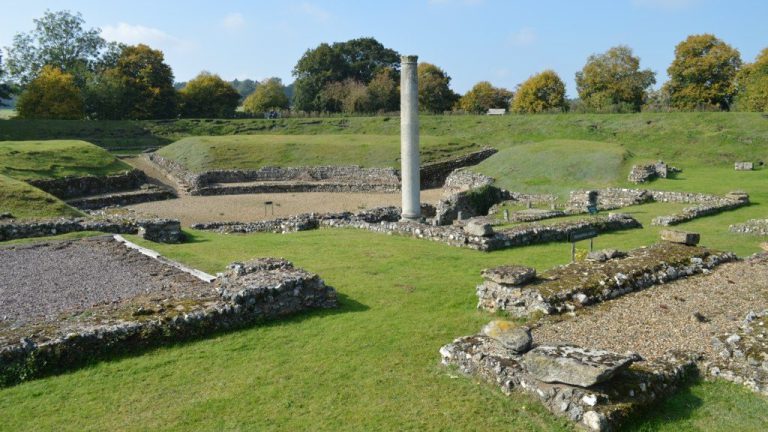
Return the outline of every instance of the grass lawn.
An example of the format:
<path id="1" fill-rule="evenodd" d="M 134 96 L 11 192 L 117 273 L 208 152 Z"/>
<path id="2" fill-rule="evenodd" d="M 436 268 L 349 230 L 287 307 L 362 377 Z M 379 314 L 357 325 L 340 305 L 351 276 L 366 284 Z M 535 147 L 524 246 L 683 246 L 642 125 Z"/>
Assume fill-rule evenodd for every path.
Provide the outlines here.
<path id="1" fill-rule="evenodd" d="M 10 119 L 16 115 L 16 111 L 13 109 L 4 108 L 0 108 L 0 120 L 5 120 Z"/>
<path id="2" fill-rule="evenodd" d="M 364 167 L 390 167 L 399 168 L 400 138 L 395 135 L 244 135 L 185 138 L 159 150 L 158 154 L 181 163 L 194 173 L 215 169 L 256 169 L 266 166 L 360 165 Z M 444 137 L 426 136 L 422 135 L 420 139 L 422 162 L 426 163 L 457 155 L 468 153 L 480 147 L 473 143 Z"/>
<path id="3" fill-rule="evenodd" d="M 65 216 L 81 216 L 82 213 L 55 197 L 22 181 L 16 180 L 0 174 L 0 213 L 11 212 L 15 218 L 39 218 Z"/>
<path id="4" fill-rule="evenodd" d="M 568 260 L 570 249 L 567 244 L 550 244 L 485 254 L 415 239 L 350 230 L 327 229 L 286 235 L 222 235 L 192 231 L 190 243 L 166 246 L 133 239 L 166 255 L 210 272 L 220 271 L 229 262 L 261 256 L 283 256 L 317 273 L 340 292 L 340 310 L 317 312 L 194 342 L 156 349 L 143 354 L 104 362 L 63 375 L 46 378 L 0 390 L 0 412 L 7 430 L 223 430 L 570 430 L 568 423 L 545 412 L 535 400 L 519 394 L 506 397 L 494 387 L 455 374 L 439 365 L 438 348 L 458 336 L 473 333 L 494 316 L 475 309 L 474 286 L 481 281 L 480 269 L 504 263 L 521 263 L 545 269 Z M 675 398 L 632 421 L 636 430 L 760 430 L 767 427 L 768 400 L 735 385 L 721 382 L 694 384 Z M 641 240 L 641 229 L 599 237 L 601 248 Z"/>
<path id="5" fill-rule="evenodd" d="M 21 180 L 45 178 L 55 178 L 67 176 L 104 175 L 130 170 L 130 166 L 119 160 L 102 148 L 83 141 L 63 140 L 51 141 L 0 141 L 0 174 L 6 175 Z"/>

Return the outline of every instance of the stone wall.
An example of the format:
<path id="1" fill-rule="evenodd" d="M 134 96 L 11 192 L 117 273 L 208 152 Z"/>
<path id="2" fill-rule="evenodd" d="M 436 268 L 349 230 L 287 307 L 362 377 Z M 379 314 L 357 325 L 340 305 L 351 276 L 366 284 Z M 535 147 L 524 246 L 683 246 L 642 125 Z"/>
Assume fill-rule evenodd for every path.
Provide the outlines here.
<path id="1" fill-rule="evenodd" d="M 669 166 L 661 160 L 653 164 L 643 165 L 634 165 L 628 177 L 628 181 L 635 183 L 643 183 L 657 178 L 667 178 L 670 173 L 682 172 L 677 168 Z"/>
<path id="2" fill-rule="evenodd" d="M 621 423 L 632 413 L 640 408 L 649 406 L 661 398 L 674 392 L 695 372 L 695 365 L 689 359 L 677 359 L 671 354 L 666 358 L 655 362 L 644 361 L 632 353 L 623 354 L 568 345 L 538 346 L 520 351 L 512 348 L 502 340 L 483 334 L 478 334 L 459 338 L 441 348 L 440 355 L 444 365 L 457 367 L 461 373 L 477 377 L 500 387 L 503 393 L 508 395 L 515 391 L 525 392 L 537 399 L 554 414 L 563 417 L 585 429 L 593 431 L 611 431 L 620 430 Z M 563 383 L 572 379 L 593 378 L 595 382 Z"/>
<path id="3" fill-rule="evenodd" d="M 768 343 L 768 309 L 758 312 L 750 312 L 743 321 L 738 331 L 731 334 L 722 334 L 712 339 L 713 347 L 718 354 L 719 359 L 711 364 L 706 365 L 710 376 L 725 379 L 745 386 L 755 392 L 768 396 Z"/>
<path id="4" fill-rule="evenodd" d="M 459 212 L 461 212 L 462 219 L 487 215 L 493 206 L 505 200 L 510 200 L 509 192 L 490 185 L 486 184 L 481 186 L 451 194 L 443 197 L 436 206 L 436 212 L 435 219 L 438 225 L 447 225 L 458 219 Z"/>
<path id="5" fill-rule="evenodd" d="M 337 295 L 333 288 L 327 286 L 317 275 L 294 267 L 289 261 L 268 258 L 242 263 L 234 263 L 214 281 L 219 300 L 206 299 L 196 303 L 189 301 L 174 308 L 134 313 L 132 319 L 108 319 L 101 323 L 82 322 L 64 323 L 59 329 L 42 331 L 0 345 L 0 387 L 50 373 L 72 368 L 116 352 L 124 352 L 204 336 L 218 331 L 234 329 L 311 309 L 333 308 L 337 306 Z"/>
<path id="6" fill-rule="evenodd" d="M 165 188 L 148 184 L 142 186 L 139 190 L 84 197 L 67 200 L 67 204 L 82 210 L 92 210 L 101 209 L 106 207 L 123 206 L 147 202 L 163 200 L 175 198 L 175 194 L 171 191 Z"/>
<path id="7" fill-rule="evenodd" d="M 603 301 L 652 286 L 707 271 L 720 264 L 735 260 L 734 253 L 713 251 L 702 247 L 663 242 L 652 246 L 636 249 L 623 256 L 601 262 L 583 261 L 554 268 L 538 279 L 520 284 L 501 283 L 490 277 L 477 287 L 478 308 L 493 312 L 504 311 L 514 316 L 524 317 L 536 312 L 547 314 L 560 313 Z"/>
<path id="8" fill-rule="evenodd" d="M 752 219 L 742 224 L 735 224 L 729 226 L 729 231 L 737 233 L 754 235 L 759 236 L 768 236 L 768 219 Z"/>
<path id="9" fill-rule="evenodd" d="M 448 160 L 424 165 L 420 169 L 420 174 L 421 188 L 426 189 L 440 187 L 444 186 L 449 176 L 457 169 L 476 165 L 498 152 L 498 150 L 493 148 L 484 148 L 484 149 Z"/>
<path id="10" fill-rule="evenodd" d="M 150 241 L 166 243 L 180 243 L 185 239 L 178 220 L 162 219 L 144 219 L 114 218 L 97 219 L 79 218 L 60 218 L 56 219 L 29 221 L 0 221 L 0 241 L 38 237 L 44 237 L 73 232 L 94 231 L 118 234 L 138 234 Z"/>
<path id="11" fill-rule="evenodd" d="M 143 171 L 136 169 L 123 173 L 105 176 L 99 176 L 67 177 L 55 179 L 37 179 L 28 181 L 29 184 L 61 199 L 68 199 L 86 196 L 105 194 L 138 189 L 139 187 L 147 182 L 147 178 Z"/>

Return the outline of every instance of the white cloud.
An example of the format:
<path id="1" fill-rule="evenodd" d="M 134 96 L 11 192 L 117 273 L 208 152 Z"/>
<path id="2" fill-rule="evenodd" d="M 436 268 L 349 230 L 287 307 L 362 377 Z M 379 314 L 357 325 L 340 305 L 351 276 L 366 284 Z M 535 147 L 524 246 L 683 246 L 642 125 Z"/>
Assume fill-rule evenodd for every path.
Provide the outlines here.
<path id="1" fill-rule="evenodd" d="M 222 18 L 221 24 L 224 28 L 228 30 L 233 31 L 241 29 L 245 26 L 245 21 L 244 16 L 240 13 L 231 13 Z"/>
<path id="2" fill-rule="evenodd" d="M 140 25 L 133 25 L 122 22 L 114 26 L 109 25 L 102 27 L 102 35 L 106 40 L 120 42 L 131 45 L 142 43 L 146 44 L 153 48 L 170 49 L 185 51 L 189 50 L 194 46 L 189 42 L 178 38 L 168 34 L 161 30 Z"/>
<path id="3" fill-rule="evenodd" d="M 688 8 L 696 4 L 700 0 L 632 0 L 633 5 L 637 7 L 642 7 L 656 9 L 661 9 L 669 11 L 680 10 Z"/>
<path id="4" fill-rule="evenodd" d="M 331 18 L 331 14 L 325 10 L 313 4 L 306 2 L 304 2 L 294 6 L 293 9 L 296 12 L 306 15 L 319 22 L 326 22 Z"/>
<path id="5" fill-rule="evenodd" d="M 537 37 L 536 33 L 534 29 L 529 27 L 524 27 L 510 35 L 509 40 L 510 44 L 517 46 L 528 46 L 532 44 L 536 41 Z"/>

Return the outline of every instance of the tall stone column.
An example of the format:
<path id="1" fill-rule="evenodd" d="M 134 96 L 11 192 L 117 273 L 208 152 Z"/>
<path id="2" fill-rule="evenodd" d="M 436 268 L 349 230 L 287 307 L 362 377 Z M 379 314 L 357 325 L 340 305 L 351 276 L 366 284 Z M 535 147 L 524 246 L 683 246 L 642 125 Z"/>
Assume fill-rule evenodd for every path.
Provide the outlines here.
<path id="1" fill-rule="evenodd" d="M 401 56 L 401 180 L 402 202 L 402 219 L 417 220 L 421 217 L 420 206 L 420 172 L 419 139 L 418 96 L 417 56 Z"/>

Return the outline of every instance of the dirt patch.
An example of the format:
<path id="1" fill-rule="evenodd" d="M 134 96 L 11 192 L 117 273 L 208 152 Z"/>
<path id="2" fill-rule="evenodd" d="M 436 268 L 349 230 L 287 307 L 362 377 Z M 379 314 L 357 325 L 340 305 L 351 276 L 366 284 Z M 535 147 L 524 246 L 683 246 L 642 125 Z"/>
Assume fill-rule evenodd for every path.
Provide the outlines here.
<path id="1" fill-rule="evenodd" d="M 281 194 L 263 194 L 204 196 L 182 196 L 176 199 L 138 204 L 126 207 L 140 214 L 151 215 L 180 220 L 185 227 L 196 223 L 203 223 L 219 221 L 235 221 L 248 222 L 281 218 L 303 213 L 326 213 L 348 211 L 354 212 L 377 207 L 400 205 L 402 196 L 398 193 L 285 193 Z M 421 190 L 421 202 L 435 204 L 440 198 L 442 189 Z M 265 205 L 265 202 L 272 202 L 272 205 Z"/>

